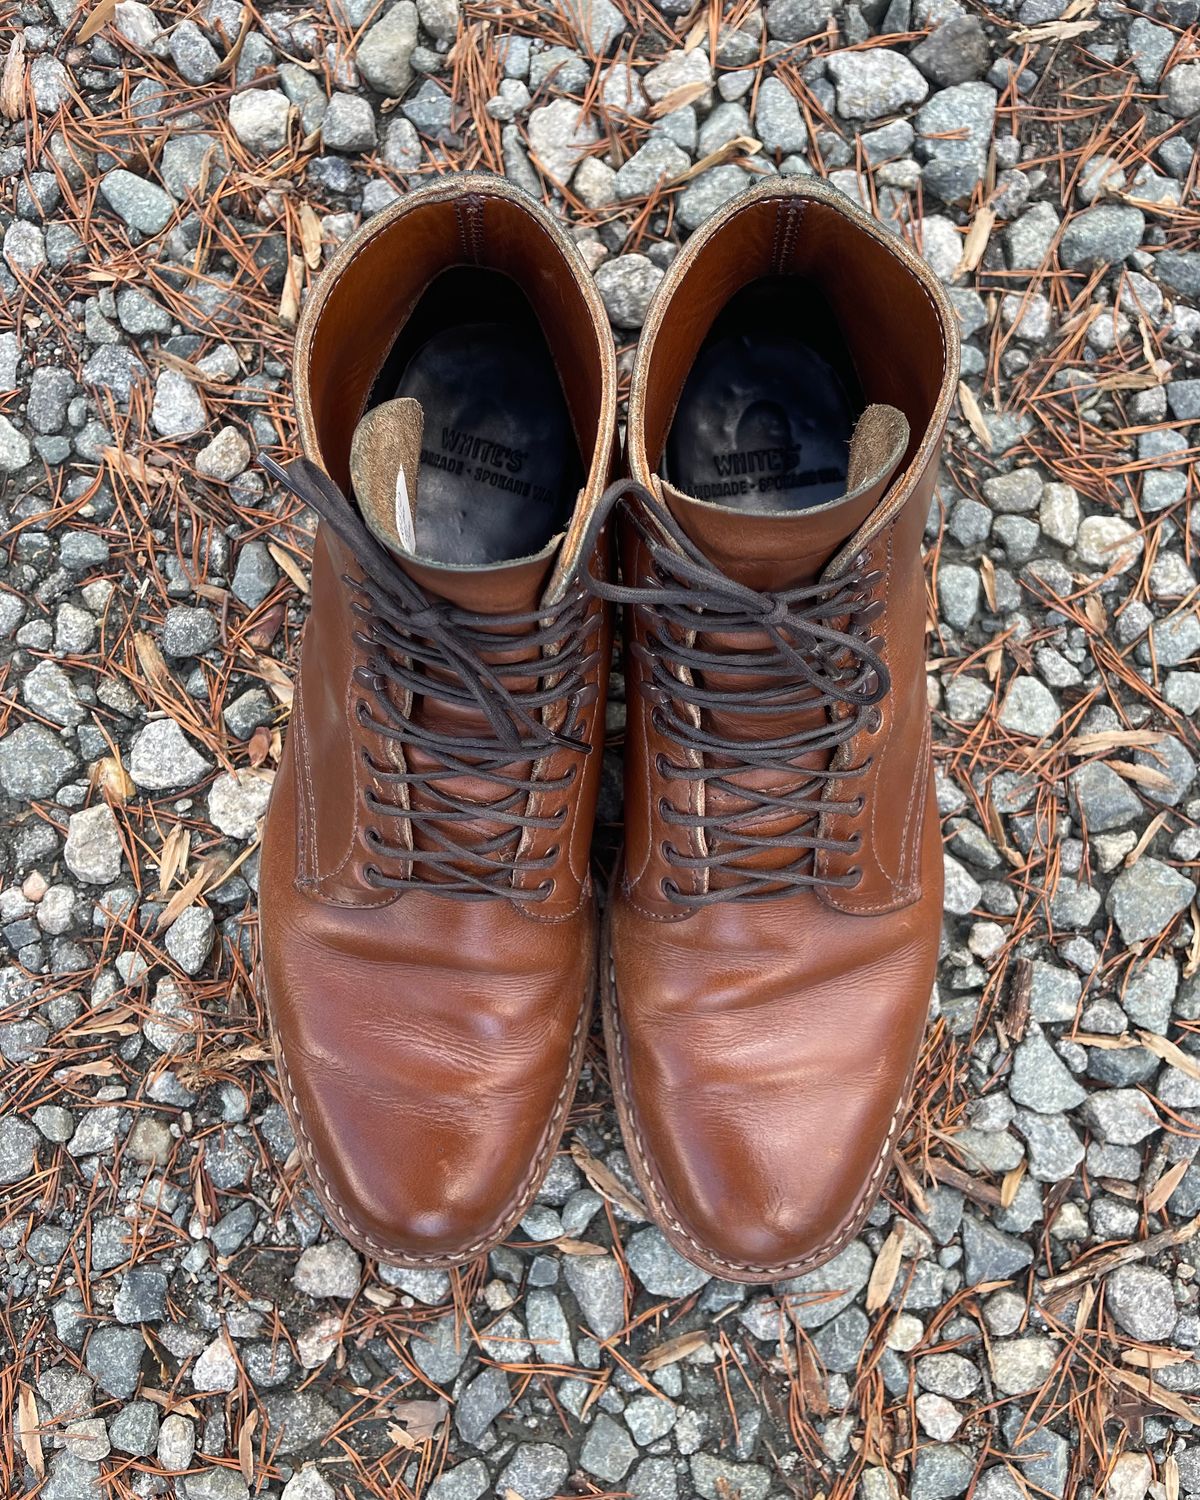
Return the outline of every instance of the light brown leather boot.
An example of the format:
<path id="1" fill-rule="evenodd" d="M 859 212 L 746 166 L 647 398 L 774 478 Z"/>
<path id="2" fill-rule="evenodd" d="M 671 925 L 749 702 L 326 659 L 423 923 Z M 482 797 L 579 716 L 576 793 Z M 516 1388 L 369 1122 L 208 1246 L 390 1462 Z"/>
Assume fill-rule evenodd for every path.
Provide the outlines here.
<path id="1" fill-rule="evenodd" d="M 689 241 L 658 289 L 637 352 L 627 435 L 631 487 L 622 530 L 622 585 L 599 585 L 604 597 L 627 606 L 626 840 L 609 914 L 603 972 L 606 1025 L 621 1124 L 649 1208 L 682 1254 L 720 1277 L 760 1282 L 799 1275 L 832 1256 L 859 1228 L 889 1167 L 930 1002 L 942 913 L 942 852 L 934 797 L 924 667 L 925 593 L 920 546 L 957 369 L 956 323 L 935 277 L 901 242 L 822 183 L 773 179 L 734 201 Z"/>
<path id="2" fill-rule="evenodd" d="M 295 381 L 304 458 L 270 471 L 318 511 L 311 600 L 287 744 L 266 821 L 260 889 L 263 971 L 282 1088 L 310 1178 L 338 1231 L 373 1256 L 409 1266 L 450 1266 L 483 1253 L 513 1228 L 534 1196 L 558 1144 L 577 1080 L 595 986 L 596 918 L 588 856 L 600 771 L 610 633 L 604 608 L 581 583 L 603 560 L 580 551 L 599 494 L 610 476 L 615 430 L 615 373 L 610 328 L 590 274 L 569 239 L 531 199 L 497 179 L 469 177 L 414 193 L 370 222 L 340 252 L 308 299 L 298 331 Z"/>

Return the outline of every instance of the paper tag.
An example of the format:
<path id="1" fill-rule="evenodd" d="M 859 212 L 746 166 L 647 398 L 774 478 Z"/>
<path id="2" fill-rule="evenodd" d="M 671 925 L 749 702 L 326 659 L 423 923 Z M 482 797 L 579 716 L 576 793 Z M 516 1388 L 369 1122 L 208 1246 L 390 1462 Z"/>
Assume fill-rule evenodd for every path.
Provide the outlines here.
<path id="1" fill-rule="evenodd" d="M 400 545 L 405 551 L 414 552 L 416 547 L 414 515 L 403 465 L 397 471 L 395 493 L 395 524 L 397 537 Z"/>

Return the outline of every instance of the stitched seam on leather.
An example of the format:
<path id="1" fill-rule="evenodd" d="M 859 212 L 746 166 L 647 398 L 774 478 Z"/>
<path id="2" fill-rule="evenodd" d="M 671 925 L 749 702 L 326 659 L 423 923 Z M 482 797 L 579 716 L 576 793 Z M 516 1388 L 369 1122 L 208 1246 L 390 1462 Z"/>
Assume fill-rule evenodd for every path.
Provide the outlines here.
<path id="1" fill-rule="evenodd" d="M 296 737 L 300 798 L 297 822 L 298 857 L 301 870 L 301 885 L 313 885 L 317 877 L 315 861 L 315 797 L 313 792 L 307 733 L 303 709 L 302 672 L 297 674 L 294 712 L 291 728 Z"/>
<path id="2" fill-rule="evenodd" d="M 585 996 L 572 1037 L 566 1074 L 538 1148 L 538 1154 L 520 1185 L 482 1238 L 463 1249 L 443 1255 L 414 1256 L 398 1247 L 387 1245 L 356 1227 L 354 1219 L 342 1203 L 317 1162 L 315 1147 L 305 1128 L 281 1044 L 272 1022 L 272 1049 L 285 1093 L 284 1103 L 300 1145 L 305 1167 L 318 1185 L 322 1201 L 345 1235 L 381 1258 L 390 1258 L 406 1266 L 425 1265 L 445 1266 L 449 1262 L 470 1259 L 495 1245 L 519 1220 L 534 1197 L 560 1141 L 577 1081 L 577 1063 L 582 1061 L 585 1026 L 591 1008 Z M 262 984 L 270 1015 L 269 992 L 264 979 Z"/>
<path id="3" fill-rule="evenodd" d="M 863 1190 L 830 1239 L 795 1261 L 770 1265 L 759 1265 L 728 1260 L 709 1250 L 688 1231 L 668 1204 L 658 1185 L 658 1177 L 651 1164 L 626 1078 L 624 1050 L 625 1040 L 620 1018 L 614 965 L 610 953 L 606 958 L 610 988 L 604 1002 L 612 1005 L 612 1029 L 616 1041 L 614 1061 L 615 1082 L 621 1091 L 634 1138 L 633 1145 L 644 1176 L 643 1185 L 649 1193 L 661 1218 L 709 1264 L 734 1272 L 775 1277 L 788 1277 L 800 1274 L 836 1254 L 861 1226 L 862 1219 L 874 1199 L 879 1183 L 890 1163 L 894 1144 L 908 1105 L 909 1085 L 907 1079 L 895 1110 L 877 1163 Z"/>
<path id="4" fill-rule="evenodd" d="M 777 249 L 776 270 L 781 275 L 786 273 L 787 266 L 794 252 L 797 233 L 804 208 L 803 200 L 790 200 L 783 218 L 783 233 Z"/>

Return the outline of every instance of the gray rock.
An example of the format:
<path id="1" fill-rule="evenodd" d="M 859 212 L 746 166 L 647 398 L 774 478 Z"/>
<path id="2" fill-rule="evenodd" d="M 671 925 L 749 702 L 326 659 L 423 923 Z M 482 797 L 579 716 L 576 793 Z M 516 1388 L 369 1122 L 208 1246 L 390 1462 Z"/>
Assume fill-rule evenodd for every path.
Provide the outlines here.
<path id="1" fill-rule="evenodd" d="M 13 272 L 26 278 L 30 278 L 38 274 L 47 263 L 47 256 L 45 235 L 37 225 L 18 218 L 11 221 L 5 232 L 3 243 L 3 255 L 5 261 Z"/>
<path id="2" fill-rule="evenodd" d="M 155 429 L 162 437 L 181 438 L 189 437 L 203 430 L 207 421 L 204 405 L 197 388 L 184 375 L 173 369 L 162 369 L 156 380 L 151 419 Z"/>
<path id="3" fill-rule="evenodd" d="M 77 696 L 74 684 L 63 668 L 51 660 L 41 660 L 21 683 L 21 697 L 27 706 L 42 717 L 62 726 L 76 727 L 87 715 Z"/>
<path id="4" fill-rule="evenodd" d="M 44 434 L 58 433 L 66 421 L 68 405 L 76 392 L 76 384 L 70 372 L 57 366 L 45 365 L 37 368 L 31 377 L 26 412 L 28 422 L 35 431 Z"/>
<path id="5" fill-rule="evenodd" d="M 978 18 L 972 15 L 952 15 L 909 52 L 910 60 L 931 82 L 942 88 L 977 79 L 987 72 L 991 59 L 988 37 Z"/>
<path id="6" fill-rule="evenodd" d="M 322 141 L 327 149 L 347 153 L 357 153 L 372 150 L 376 143 L 375 117 L 368 100 L 358 95 L 337 92 L 332 97 L 324 114 L 321 127 Z"/>
<path id="7" fill-rule="evenodd" d="M 32 452 L 29 442 L 12 424 L 7 417 L 0 416 L 0 473 L 12 474 L 18 472 L 30 463 Z"/>
<path id="8" fill-rule="evenodd" d="M 357 1295 L 362 1277 L 361 1258 L 351 1246 L 340 1240 L 332 1240 L 326 1243 L 312 1246 L 303 1251 L 297 1262 L 292 1280 L 298 1291 L 311 1297 L 347 1300 Z"/>
<path id="9" fill-rule="evenodd" d="M 928 83 L 901 52 L 883 48 L 874 48 L 864 51 L 844 51 L 828 56 L 826 67 L 837 88 L 837 111 L 847 120 L 873 120 L 902 111 L 907 106 L 921 103 L 928 95 Z"/>
<path id="10" fill-rule="evenodd" d="M 1106 905 L 1126 943 L 1140 942 L 1157 936 L 1164 931 L 1177 914 L 1186 909 L 1196 894 L 1196 883 L 1175 869 L 1152 857 L 1145 856 L 1130 868 L 1122 870 L 1113 882 Z"/>
<path id="11" fill-rule="evenodd" d="M 626 1428 L 601 1411 L 595 1417 L 584 1439 L 580 1452 L 580 1463 L 585 1471 L 611 1486 L 617 1485 L 627 1472 L 637 1456 L 637 1450 Z"/>
<path id="12" fill-rule="evenodd" d="M 700 1289 L 709 1279 L 709 1275 L 684 1259 L 666 1240 L 659 1229 L 652 1226 L 636 1231 L 625 1248 L 627 1263 L 645 1289 L 653 1295 L 676 1299 L 685 1297 Z"/>
<path id="13" fill-rule="evenodd" d="M 611 1256 L 580 1256 L 568 1255 L 563 1258 L 563 1271 L 568 1285 L 592 1334 L 601 1341 L 611 1338 L 625 1323 L 625 1282 L 619 1266 Z"/>
<path id="14" fill-rule="evenodd" d="M 823 1367 L 831 1373 L 851 1373 L 857 1366 L 869 1335 L 869 1324 L 865 1314 L 858 1307 L 850 1306 L 818 1330 L 813 1337 L 813 1346 Z"/>
<path id="15" fill-rule="evenodd" d="M 1009 265 L 1014 270 L 1024 269 L 1031 270 L 1039 269 L 1046 260 L 1060 227 L 1060 219 L 1054 208 L 1047 202 L 1036 203 L 1005 229 L 1003 236 Z"/>
<path id="16" fill-rule="evenodd" d="M 7 1185 L 21 1181 L 33 1171 L 36 1159 L 38 1132 L 33 1125 L 19 1116 L 9 1113 L 0 1118 L 0 1185 Z"/>
<path id="17" fill-rule="evenodd" d="M 961 1445 L 949 1443 L 932 1443 L 918 1448 L 909 1496 L 911 1500 L 949 1500 L 964 1493 L 974 1476 L 975 1462 L 969 1450 Z"/>
<path id="18" fill-rule="evenodd" d="M 1145 233 L 1145 217 L 1139 209 L 1122 205 L 1102 204 L 1079 213 L 1069 221 L 1060 241 L 1060 260 L 1066 269 L 1081 270 L 1121 262 L 1138 248 Z"/>
<path id="19" fill-rule="evenodd" d="M 1055 1114 L 1076 1107 L 1086 1096 L 1065 1065 L 1040 1031 L 1031 1031 L 1015 1050 L 1008 1082 L 1008 1093 L 1016 1103 L 1042 1114 Z"/>
<path id="20" fill-rule="evenodd" d="M 132 229 L 142 235 L 154 235 L 160 233 L 172 219 L 177 207 L 170 194 L 161 187 L 123 168 L 114 168 L 101 179 L 100 188 L 101 195 L 117 215 Z"/>
<path id="21" fill-rule="evenodd" d="M 521 1496 L 523 1500 L 548 1500 L 560 1492 L 571 1468 L 566 1453 L 558 1446 L 547 1443 L 524 1443 L 519 1445 L 497 1481 L 497 1491 L 501 1494 L 512 1492 Z"/>
<path id="22" fill-rule="evenodd" d="M 244 840 L 254 836 L 259 822 L 266 810 L 271 790 L 271 779 L 246 771 L 239 773 L 221 773 L 214 781 L 210 790 L 208 804 L 210 820 L 217 829 L 228 837 Z"/>
<path id="23" fill-rule="evenodd" d="M 240 431 L 232 425 L 226 425 L 219 430 L 213 438 L 196 456 L 196 467 L 201 476 L 222 483 L 228 483 L 245 471 L 251 460 L 250 446 Z"/>
<path id="24" fill-rule="evenodd" d="M 728 1500 L 729 1495 L 738 1495 L 740 1500 L 764 1500 L 770 1487 L 770 1475 L 766 1469 L 758 1465 L 746 1463 L 736 1463 L 701 1452 L 693 1454 L 690 1460 L 692 1480 L 696 1493 L 704 1500 Z"/>
<path id="25" fill-rule="evenodd" d="M 189 83 L 196 85 L 208 83 L 216 76 L 221 64 L 220 57 L 201 29 L 192 20 L 186 20 L 175 26 L 171 32 L 169 46 L 171 56 L 181 76 Z"/>
<path id="26" fill-rule="evenodd" d="M 471 1445 L 478 1446 L 493 1422 L 509 1406 L 511 1395 L 507 1375 L 496 1366 L 489 1366 L 468 1383 L 460 1394 L 455 1407 L 455 1426 L 461 1439 Z"/>
<path id="27" fill-rule="evenodd" d="M 755 116 L 755 128 L 764 148 L 768 151 L 786 154 L 806 152 L 808 144 L 808 132 L 795 97 L 779 78 L 772 76 L 763 79 L 760 85 Z"/>
<path id="28" fill-rule="evenodd" d="M 132 740 L 128 761 L 129 775 L 136 785 L 146 790 L 160 791 L 192 786 L 212 769 L 211 763 L 192 746 L 173 719 L 151 720 Z"/>
<path id="29" fill-rule="evenodd" d="M 579 104 L 567 99 L 560 98 L 531 112 L 528 122 L 528 138 L 533 157 L 544 173 L 556 182 L 566 185 L 579 162 L 598 138 L 598 130 L 591 116 L 583 112 Z"/>
<path id="30" fill-rule="evenodd" d="M 165 1471 L 174 1472 L 187 1469 L 190 1465 L 194 1450 L 194 1430 L 192 1421 L 178 1413 L 171 1413 L 162 1419 L 156 1451 L 158 1463 Z"/>
<path id="31" fill-rule="evenodd" d="M 133 1396 L 138 1384 L 142 1358 L 148 1350 L 140 1330 L 116 1325 L 106 1325 L 94 1328 L 88 1341 L 86 1352 L 86 1368 L 100 1388 L 118 1400 L 123 1401 Z"/>
<path id="32" fill-rule="evenodd" d="M 405 93 L 413 77 L 411 59 L 418 40 L 418 12 L 411 0 L 398 0 L 363 35 L 356 54 L 357 65 L 367 83 L 378 92 L 397 99 Z"/>
<path id="33" fill-rule="evenodd" d="M 452 1314 L 430 1323 L 422 1323 L 419 1337 L 414 1337 L 411 1342 L 412 1357 L 420 1370 L 435 1384 L 444 1386 L 455 1378 L 466 1359 L 468 1351 L 467 1341 L 459 1336 L 456 1319 Z"/>
<path id="34" fill-rule="evenodd" d="M 595 279 L 610 319 L 618 329 L 634 330 L 642 326 L 653 294 L 665 273 L 646 256 L 639 253 L 631 253 L 608 260 L 598 268 Z"/>
<path id="35" fill-rule="evenodd" d="M 135 1324 L 159 1321 L 166 1316 L 167 1275 L 164 1271 L 150 1267 L 132 1266 L 124 1273 L 113 1303 L 113 1313 L 122 1324 Z"/>
<path id="36" fill-rule="evenodd" d="M 109 1420 L 108 1433 L 112 1448 L 118 1452 L 136 1457 L 146 1457 L 154 1452 L 159 1439 L 160 1427 L 157 1409 L 150 1401 L 135 1401 L 124 1406 Z"/>
<path id="37" fill-rule="evenodd" d="M 534 1288 L 526 1293 L 526 1320 L 529 1337 L 533 1344 L 535 1357 L 542 1363 L 572 1365 L 575 1357 L 570 1328 L 558 1296 L 550 1288 Z"/>
<path id="38" fill-rule="evenodd" d="M 239 550 L 237 562 L 230 586 L 233 596 L 252 610 L 267 598 L 278 582 L 279 571 L 263 541 L 255 540 L 245 543 Z"/>
<path id="39" fill-rule="evenodd" d="M 200 973 L 212 949 L 215 921 L 212 911 L 205 907 L 193 906 L 184 910 L 168 929 L 164 941 L 168 954 L 185 973 L 192 976 Z"/>
<path id="40" fill-rule="evenodd" d="M 967 1285 L 975 1285 L 984 1282 L 1007 1280 L 1032 1262 L 1033 1252 L 1027 1244 L 1001 1231 L 972 1213 L 965 1213 L 962 1222 L 962 1236 L 966 1267 Z"/>
<path id="41" fill-rule="evenodd" d="M 721 165 L 707 169 L 690 182 L 676 200 L 679 222 L 689 231 L 696 229 L 701 223 L 749 185 L 751 179 L 742 168 L 734 165 Z"/>
<path id="42" fill-rule="evenodd" d="M 1084 1156 L 1083 1144 L 1063 1115 L 1040 1114 L 1032 1111 L 1019 1110 L 1014 1121 L 1015 1127 L 1025 1139 L 1029 1174 L 1036 1182 L 1058 1182 L 1071 1178 Z"/>
<path id="43" fill-rule="evenodd" d="M 0 742 L 0 786 L 11 799 L 22 802 L 53 796 L 79 768 L 78 759 L 62 741 L 45 726 L 27 722 L 10 731 Z"/>
<path id="44" fill-rule="evenodd" d="M 429 1500 L 480 1500 L 490 1486 L 490 1476 L 486 1466 L 481 1459 L 468 1459 L 442 1471 L 426 1492 Z"/>
<path id="45" fill-rule="evenodd" d="M 1145 1265 L 1128 1265 L 1117 1268 L 1109 1275 L 1105 1284 L 1105 1298 L 1108 1309 L 1120 1327 L 1133 1338 L 1148 1343 L 1161 1343 L 1170 1337 L 1179 1315 L 1170 1280 L 1161 1272 Z"/>
<path id="46" fill-rule="evenodd" d="M 1125 827 L 1142 813 L 1142 804 L 1126 780 L 1108 765 L 1101 762 L 1092 762 L 1074 771 L 1070 778 L 1071 793 L 1077 811 L 1092 834 Z"/>
<path id="47" fill-rule="evenodd" d="M 266 156 L 280 150 L 286 144 L 293 107 L 285 94 L 277 89 L 255 89 L 245 90 L 232 96 L 229 102 L 229 121 L 234 133 L 244 146 L 255 155 Z M 360 46 L 359 65 L 362 66 L 362 50 Z"/>
<path id="48" fill-rule="evenodd" d="M 937 586 L 940 611 L 947 624 L 958 630 L 965 630 L 974 619 L 978 609 L 981 592 L 980 578 L 977 569 L 967 564 L 945 563 L 938 569 Z"/>
<path id="49" fill-rule="evenodd" d="M 646 197 L 660 185 L 674 181 L 690 169 L 691 163 L 689 156 L 664 135 L 652 135 L 643 146 L 628 159 L 616 173 L 615 186 L 617 196 L 624 200 Z"/>
<path id="50" fill-rule="evenodd" d="M 214 647 L 220 639 L 220 625 L 212 611 L 202 607 L 174 606 L 167 611 L 161 636 L 162 648 L 167 656 L 181 658 L 200 656 Z"/>
<path id="51" fill-rule="evenodd" d="M 780 1284 L 777 1290 L 787 1298 L 787 1317 L 803 1329 L 810 1330 L 822 1326 L 846 1308 L 868 1282 L 875 1259 L 863 1241 L 855 1240 L 829 1262 L 813 1271 Z"/>
<path id="52" fill-rule="evenodd" d="M 1015 676 L 1011 681 L 999 714 L 1000 725 L 1014 733 L 1043 741 L 1052 735 L 1059 721 L 1060 711 L 1054 696 L 1044 684 L 1035 678 L 1026 676 Z"/>
<path id="53" fill-rule="evenodd" d="M 180 1484 L 183 1500 L 250 1500 L 250 1489 L 239 1472 L 230 1468 L 223 1467 L 209 1469 L 184 1477 Z"/>
<path id="54" fill-rule="evenodd" d="M 1081 1112 L 1084 1121 L 1090 1129 L 1106 1143 L 1116 1145 L 1135 1145 L 1161 1128 L 1161 1122 L 1151 1101 L 1138 1090 L 1117 1088 L 1098 1091 L 1090 1095 Z"/>

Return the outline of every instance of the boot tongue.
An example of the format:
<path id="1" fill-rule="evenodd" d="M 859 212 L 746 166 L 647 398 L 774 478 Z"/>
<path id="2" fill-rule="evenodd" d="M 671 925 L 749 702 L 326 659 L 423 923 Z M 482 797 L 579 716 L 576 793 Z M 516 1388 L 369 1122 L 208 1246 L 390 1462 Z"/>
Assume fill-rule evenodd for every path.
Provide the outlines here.
<path id="1" fill-rule="evenodd" d="M 529 557 L 477 565 L 452 564 L 423 556 L 417 550 L 418 489 L 424 420 L 421 403 L 409 398 L 398 398 L 371 408 L 358 424 L 352 440 L 350 460 L 351 479 L 358 508 L 369 530 L 424 590 L 477 613 L 511 614 L 529 611 L 538 606 L 550 575 L 561 538 L 555 536 L 540 553 Z"/>
<path id="2" fill-rule="evenodd" d="M 754 589 L 769 590 L 800 586 L 815 579 L 837 551 L 879 504 L 905 453 L 909 436 L 908 421 L 898 409 L 884 405 L 868 406 L 856 425 L 850 444 L 845 495 L 808 509 L 762 511 L 738 509 L 696 499 L 664 483 L 661 491 L 675 520 L 710 562 L 733 579 Z"/>

